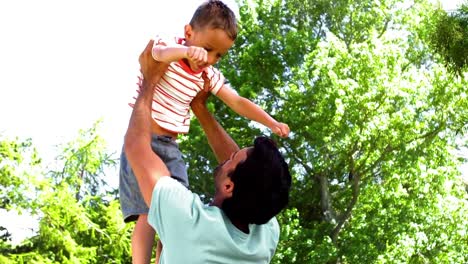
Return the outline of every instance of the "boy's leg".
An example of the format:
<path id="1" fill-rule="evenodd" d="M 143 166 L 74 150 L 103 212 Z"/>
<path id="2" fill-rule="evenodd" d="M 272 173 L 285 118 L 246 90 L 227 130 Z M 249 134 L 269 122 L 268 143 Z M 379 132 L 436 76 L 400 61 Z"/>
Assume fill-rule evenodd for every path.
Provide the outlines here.
<path id="1" fill-rule="evenodd" d="M 134 231 L 132 237 L 132 264 L 146 264 L 150 263 L 153 250 L 154 239 L 155 237 L 155 232 L 153 228 L 148 224 L 147 219 L 147 214 L 143 214 L 138 217 L 135 226 Z"/>
<path id="2" fill-rule="evenodd" d="M 161 254 L 162 248 L 163 246 L 160 240 L 157 241 L 156 253 L 155 260 L 155 264 L 158 264 L 159 262 L 159 261 Z"/>
<path id="3" fill-rule="evenodd" d="M 170 137 L 153 135 L 152 144 L 152 150 L 158 154 L 167 167 L 172 177 L 181 183 L 188 188 L 189 184 L 186 165 L 183 159 L 182 154 L 177 143 Z"/>

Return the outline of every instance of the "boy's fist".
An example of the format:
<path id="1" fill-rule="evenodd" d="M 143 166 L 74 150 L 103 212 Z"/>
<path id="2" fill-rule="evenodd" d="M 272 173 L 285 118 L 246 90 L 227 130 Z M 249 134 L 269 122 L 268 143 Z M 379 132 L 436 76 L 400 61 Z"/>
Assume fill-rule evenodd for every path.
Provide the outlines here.
<path id="1" fill-rule="evenodd" d="M 272 129 L 272 133 L 273 132 L 279 136 L 284 138 L 287 137 L 288 137 L 290 130 L 288 125 L 284 123 L 278 122 L 277 123 Z"/>
<path id="2" fill-rule="evenodd" d="M 208 59 L 207 55 L 207 51 L 203 48 L 195 46 L 189 46 L 187 49 L 186 55 L 187 59 L 188 59 L 196 63 L 197 64 L 204 64 L 206 63 Z"/>

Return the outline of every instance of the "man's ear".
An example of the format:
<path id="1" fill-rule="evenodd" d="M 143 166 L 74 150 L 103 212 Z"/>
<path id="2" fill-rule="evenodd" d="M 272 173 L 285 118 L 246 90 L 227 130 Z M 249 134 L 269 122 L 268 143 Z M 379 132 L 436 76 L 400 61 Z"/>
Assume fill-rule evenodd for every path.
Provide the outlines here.
<path id="1" fill-rule="evenodd" d="M 224 183 L 223 186 L 223 191 L 226 196 L 226 198 L 228 198 L 232 197 L 234 188 L 234 183 L 232 182 L 230 178 L 227 178 Z"/>
<path id="2" fill-rule="evenodd" d="M 193 29 L 191 25 L 189 24 L 188 24 L 184 26 L 184 36 L 186 40 L 189 40 L 193 35 Z"/>

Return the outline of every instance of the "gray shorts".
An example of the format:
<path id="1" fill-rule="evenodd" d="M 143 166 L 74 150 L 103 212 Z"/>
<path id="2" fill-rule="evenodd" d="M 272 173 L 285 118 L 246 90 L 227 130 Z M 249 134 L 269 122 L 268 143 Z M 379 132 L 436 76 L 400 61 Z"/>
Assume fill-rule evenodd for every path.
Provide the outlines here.
<path id="1" fill-rule="evenodd" d="M 139 214 L 147 214 L 149 210 L 141 194 L 137 181 L 123 150 L 122 151 L 120 161 L 119 190 L 120 203 L 125 223 L 126 222 L 137 221 Z M 162 160 L 168 168 L 171 174 L 171 176 L 187 187 L 189 186 L 187 170 L 177 143 L 169 137 L 166 136 L 152 135 L 152 140 L 151 145 L 152 149 Z"/>

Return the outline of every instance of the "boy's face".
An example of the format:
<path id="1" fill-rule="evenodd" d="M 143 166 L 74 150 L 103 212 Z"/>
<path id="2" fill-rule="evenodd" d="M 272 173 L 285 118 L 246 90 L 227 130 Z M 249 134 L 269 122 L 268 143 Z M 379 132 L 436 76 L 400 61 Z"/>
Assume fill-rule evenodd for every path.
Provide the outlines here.
<path id="1" fill-rule="evenodd" d="M 185 40 L 186 38 L 185 46 L 195 46 L 203 48 L 207 51 L 207 55 L 208 59 L 206 63 L 197 65 L 191 61 L 189 61 L 190 68 L 194 71 L 199 71 L 209 66 L 217 63 L 221 57 L 227 53 L 234 43 L 234 41 L 228 37 L 225 31 L 218 29 L 210 29 L 206 28 L 194 30 L 190 25 L 187 25 L 185 29 Z"/>

